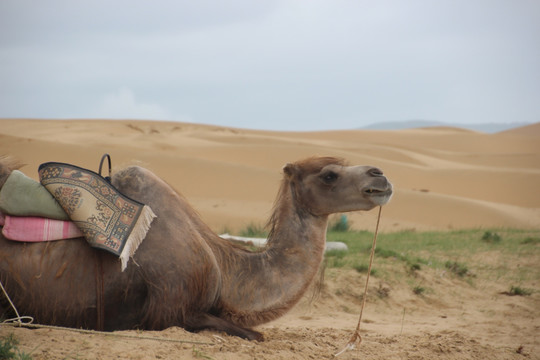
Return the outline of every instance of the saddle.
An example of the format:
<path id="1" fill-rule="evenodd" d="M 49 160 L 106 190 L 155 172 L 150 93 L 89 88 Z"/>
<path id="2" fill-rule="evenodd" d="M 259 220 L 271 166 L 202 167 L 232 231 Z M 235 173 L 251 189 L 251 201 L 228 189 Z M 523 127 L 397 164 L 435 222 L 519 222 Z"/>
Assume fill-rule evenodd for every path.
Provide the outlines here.
<path id="1" fill-rule="evenodd" d="M 122 272 L 126 268 L 130 257 L 134 255 L 137 249 L 144 239 L 155 216 L 150 207 L 120 193 L 111 183 L 111 158 L 107 153 L 101 159 L 98 173 L 74 165 L 56 162 L 41 163 L 38 170 L 40 181 L 39 183 L 16 170 L 11 173 L 0 191 L 0 211 L 5 214 L 2 232 L 6 238 L 21 241 L 37 241 L 41 239 L 53 240 L 83 236 L 90 246 L 111 252 L 120 258 Z M 104 159 L 108 160 L 109 176 L 101 176 Z"/>

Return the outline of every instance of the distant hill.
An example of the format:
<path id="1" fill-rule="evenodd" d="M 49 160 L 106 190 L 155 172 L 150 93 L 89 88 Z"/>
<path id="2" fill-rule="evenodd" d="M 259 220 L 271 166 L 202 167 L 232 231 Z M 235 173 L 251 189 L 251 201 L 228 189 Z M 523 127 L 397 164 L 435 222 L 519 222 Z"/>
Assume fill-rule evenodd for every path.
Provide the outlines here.
<path id="1" fill-rule="evenodd" d="M 540 122 L 539 122 L 532 124 L 528 124 L 524 126 L 510 129 L 505 131 L 501 132 L 503 134 L 507 134 L 523 136 L 540 136 Z"/>
<path id="2" fill-rule="evenodd" d="M 495 133 L 524 126 L 531 125 L 531 123 L 522 122 L 506 123 L 494 123 L 470 124 L 450 123 L 426 120 L 411 120 L 407 121 L 400 121 L 390 122 L 374 123 L 361 128 L 361 129 L 374 130 L 394 130 L 429 127 L 454 127 L 472 130 L 487 133 Z"/>

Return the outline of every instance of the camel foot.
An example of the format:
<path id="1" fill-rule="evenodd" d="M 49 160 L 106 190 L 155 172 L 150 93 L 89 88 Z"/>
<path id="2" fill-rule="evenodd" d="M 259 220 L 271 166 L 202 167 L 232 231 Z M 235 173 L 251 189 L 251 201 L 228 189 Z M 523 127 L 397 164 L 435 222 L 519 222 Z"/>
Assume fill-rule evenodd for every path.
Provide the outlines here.
<path id="1" fill-rule="evenodd" d="M 246 337 L 247 340 L 255 340 L 260 342 L 264 341 L 264 336 L 262 333 L 249 329 L 244 329 L 245 331 L 250 333 L 249 337 Z"/>
<path id="2" fill-rule="evenodd" d="M 238 337 L 249 340 L 264 341 L 264 336 L 262 333 L 249 329 L 238 326 L 226 320 L 208 314 L 204 314 L 195 319 L 191 320 L 186 328 L 191 331 L 200 331 L 209 329 L 213 330 L 222 331 L 229 335 Z"/>

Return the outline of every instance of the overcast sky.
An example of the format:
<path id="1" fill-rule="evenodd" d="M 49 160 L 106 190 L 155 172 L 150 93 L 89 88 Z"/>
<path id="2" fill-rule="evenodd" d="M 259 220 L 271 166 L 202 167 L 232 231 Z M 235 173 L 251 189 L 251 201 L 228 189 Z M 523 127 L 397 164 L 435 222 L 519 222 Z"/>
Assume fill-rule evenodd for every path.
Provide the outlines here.
<path id="1" fill-rule="evenodd" d="M 87 118 L 121 118 L 171 120 L 259 129 L 296 130 L 349 129 L 379 122 L 419 119 L 458 123 L 515 122 L 540 122 L 540 1 L 536 0 L 259 0 L 0 0 L 0 117 Z"/>

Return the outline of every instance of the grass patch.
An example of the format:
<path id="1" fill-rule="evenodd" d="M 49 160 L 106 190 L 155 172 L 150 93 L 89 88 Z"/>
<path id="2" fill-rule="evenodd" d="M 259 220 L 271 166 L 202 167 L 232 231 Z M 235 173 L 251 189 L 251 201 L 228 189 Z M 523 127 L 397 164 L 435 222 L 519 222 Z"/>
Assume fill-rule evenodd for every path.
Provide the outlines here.
<path id="1" fill-rule="evenodd" d="M 540 244 L 540 237 L 527 237 L 520 243 L 525 245 L 527 244 L 531 244 L 533 245 Z"/>
<path id="2" fill-rule="evenodd" d="M 528 296 L 532 295 L 533 291 L 534 290 L 524 288 L 517 286 L 511 286 L 510 290 L 506 292 L 503 292 L 503 294 L 510 296 Z"/>
<path id="3" fill-rule="evenodd" d="M 365 273 L 367 274 L 369 267 L 369 265 L 367 264 L 363 264 L 364 263 L 360 264 L 354 265 L 352 267 L 359 273 Z M 377 270 L 372 267 L 370 274 L 371 275 L 375 276 L 377 274 Z"/>
<path id="4" fill-rule="evenodd" d="M 366 264 L 357 264 L 359 265 L 354 265 L 353 267 L 357 272 L 362 273 L 367 273 L 369 266 Z"/>
<path id="5" fill-rule="evenodd" d="M 468 276 L 470 280 L 481 275 L 491 280 L 504 281 L 526 284 L 540 278 L 540 266 L 533 265 L 539 263 L 540 255 L 540 232 L 536 230 L 496 229 L 474 229 L 470 230 L 436 231 L 419 232 L 413 231 L 404 231 L 389 233 L 379 233 L 373 266 L 377 268 L 379 278 L 388 280 L 400 276 L 413 276 L 418 272 L 432 269 L 450 272 L 461 277 Z M 367 231 L 350 231 L 344 232 L 327 231 L 327 241 L 339 241 L 346 244 L 349 251 L 340 255 L 337 261 L 328 263 L 329 267 L 354 268 L 368 263 L 374 234 Z M 484 236 L 494 239 L 499 238 L 495 249 L 493 242 L 481 241 Z M 395 265 L 401 263 L 403 267 L 398 272 Z M 516 263 L 529 265 L 516 267 Z"/>
<path id="6" fill-rule="evenodd" d="M 330 250 L 325 253 L 325 257 L 326 265 L 329 268 L 342 268 L 346 266 L 348 262 L 344 259 L 347 255 L 347 251 L 339 250 Z"/>
<path id="7" fill-rule="evenodd" d="M 426 288 L 423 287 L 418 285 L 413 288 L 413 293 L 417 295 L 422 295 L 426 292 Z"/>
<path id="8" fill-rule="evenodd" d="M 483 235 L 481 239 L 486 242 L 491 243 L 500 243 L 502 239 L 501 240 L 501 236 L 498 233 L 489 231 L 486 231 Z"/>
<path id="9" fill-rule="evenodd" d="M 393 250 L 385 249 L 386 248 L 377 247 L 375 250 L 375 254 L 380 257 L 385 258 L 392 258 L 405 261 L 407 259 L 402 255 Z"/>
<path id="10" fill-rule="evenodd" d="M 15 338 L 13 334 L 9 334 L 0 338 L 0 359 L 4 359 L 9 360 L 7 359 L 20 360 L 30 360 L 33 358 L 28 354 L 20 351 L 17 347 L 19 343 L 17 339 Z"/>
<path id="11" fill-rule="evenodd" d="M 194 358 L 199 359 L 213 360 L 214 358 L 204 353 L 202 350 L 195 347 L 193 347 L 192 350 L 192 354 Z"/>
<path id="12" fill-rule="evenodd" d="M 379 283 L 379 285 L 376 291 L 377 296 L 382 299 L 385 298 L 389 297 L 390 293 L 390 289 L 389 288 L 382 285 L 382 283 Z"/>
<path id="13" fill-rule="evenodd" d="M 456 275 L 460 277 L 465 277 L 466 275 L 470 275 L 470 273 L 468 267 L 464 264 L 459 263 L 455 261 L 448 261 L 445 263 L 445 267 L 451 272 Z"/>

